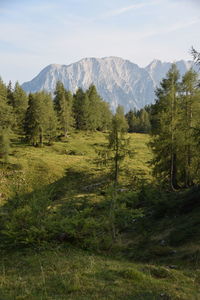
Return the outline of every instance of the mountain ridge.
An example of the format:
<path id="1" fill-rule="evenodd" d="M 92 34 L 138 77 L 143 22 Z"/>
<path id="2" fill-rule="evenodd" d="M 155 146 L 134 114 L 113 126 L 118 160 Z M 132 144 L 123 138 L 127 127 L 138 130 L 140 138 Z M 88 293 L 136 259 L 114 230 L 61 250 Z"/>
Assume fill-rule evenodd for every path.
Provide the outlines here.
<path id="1" fill-rule="evenodd" d="M 126 111 L 133 109 L 139 109 L 154 102 L 155 95 L 154 92 L 155 88 L 159 85 L 160 80 L 165 76 L 172 63 L 168 62 L 163 62 L 156 59 L 154 60 L 144 68 L 137 65 L 129 60 L 114 56 L 98 58 L 92 57 L 84 58 L 74 63 L 68 65 L 62 64 L 50 64 L 40 71 L 40 73 L 31 80 L 22 84 L 22 88 L 27 92 L 35 92 L 43 90 L 53 93 L 58 80 L 62 81 L 66 89 L 67 89 L 74 93 L 79 87 L 85 90 L 92 84 L 95 84 L 99 93 L 104 100 L 110 103 L 111 109 L 114 111 L 118 105 L 123 105 Z M 189 68 L 193 67 L 193 62 L 181 60 L 176 62 L 175 62 L 182 76 Z"/>

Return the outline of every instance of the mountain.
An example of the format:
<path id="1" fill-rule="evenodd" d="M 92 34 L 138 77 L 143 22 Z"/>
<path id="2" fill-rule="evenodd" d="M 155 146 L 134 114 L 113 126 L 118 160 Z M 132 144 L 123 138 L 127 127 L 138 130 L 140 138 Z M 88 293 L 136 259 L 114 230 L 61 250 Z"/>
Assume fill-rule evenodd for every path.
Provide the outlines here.
<path id="1" fill-rule="evenodd" d="M 65 88 L 74 92 L 80 87 L 86 90 L 92 83 L 96 86 L 99 93 L 104 100 L 110 103 L 112 110 L 115 110 L 118 105 L 123 105 L 126 111 L 134 108 L 139 109 L 149 104 L 153 103 L 155 97 L 154 90 L 161 80 L 166 74 L 172 63 L 164 63 L 158 60 L 152 61 L 146 68 L 142 68 L 128 60 L 117 57 L 105 57 L 103 58 L 85 58 L 75 63 L 68 65 L 64 65 L 52 64 L 43 69 L 37 76 L 30 81 L 22 84 L 22 88 L 27 92 L 35 92 L 43 90 L 53 93 L 55 89 L 56 83 L 59 80 L 63 82 Z M 177 62 L 176 63 L 182 75 L 192 66 L 192 62 L 186 62 L 182 60 Z"/>
<path id="2" fill-rule="evenodd" d="M 158 85 L 159 86 L 160 81 L 165 77 L 170 68 L 172 64 L 173 63 L 167 62 L 161 62 L 160 60 L 156 60 L 156 59 L 152 61 L 145 69 L 149 74 L 153 82 L 154 87 L 155 89 Z M 197 69 L 192 61 L 187 61 L 181 60 L 176 62 L 175 62 L 179 71 L 181 76 L 183 76 L 187 70 L 188 71 L 191 68 Z"/>

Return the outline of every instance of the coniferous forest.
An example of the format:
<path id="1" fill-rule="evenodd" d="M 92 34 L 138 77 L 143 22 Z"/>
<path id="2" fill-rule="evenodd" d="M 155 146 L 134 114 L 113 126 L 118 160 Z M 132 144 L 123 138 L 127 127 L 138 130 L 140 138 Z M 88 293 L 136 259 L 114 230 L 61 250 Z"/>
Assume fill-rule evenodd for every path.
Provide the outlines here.
<path id="1" fill-rule="evenodd" d="M 199 74 L 191 69 L 181 77 L 174 63 L 155 91 L 155 99 L 154 103 L 139 110 L 131 110 L 126 113 L 121 105 L 115 112 L 110 111 L 109 105 L 98 93 L 96 88 L 93 84 L 86 90 L 79 88 L 74 95 L 65 88 L 62 82 L 58 81 L 53 95 L 44 91 L 26 94 L 17 81 L 14 87 L 11 82 L 7 85 L 0 79 L 0 236 L 1 266 L 0 299 L 181 299 L 200 299 L 200 246 L 199 242 L 200 232 L 200 95 Z M 199 63 L 199 53 L 192 49 L 194 60 Z"/>

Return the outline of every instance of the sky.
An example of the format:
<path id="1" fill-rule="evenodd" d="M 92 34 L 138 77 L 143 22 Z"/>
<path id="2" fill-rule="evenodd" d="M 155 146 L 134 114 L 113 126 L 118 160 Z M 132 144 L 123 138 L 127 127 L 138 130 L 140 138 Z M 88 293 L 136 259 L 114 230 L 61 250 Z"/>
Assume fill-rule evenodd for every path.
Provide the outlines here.
<path id="1" fill-rule="evenodd" d="M 5 82 L 9 81 L 22 83 L 30 80 L 38 74 L 43 68 L 52 63 L 68 65 L 85 57 L 96 57 L 117 56 L 131 61 L 143 67 L 147 65 L 154 59 L 159 59 L 163 61 L 191 60 L 190 50 L 192 45 L 200 51 L 200 0 L 74 0 L 0 0 L 0 75 Z"/>

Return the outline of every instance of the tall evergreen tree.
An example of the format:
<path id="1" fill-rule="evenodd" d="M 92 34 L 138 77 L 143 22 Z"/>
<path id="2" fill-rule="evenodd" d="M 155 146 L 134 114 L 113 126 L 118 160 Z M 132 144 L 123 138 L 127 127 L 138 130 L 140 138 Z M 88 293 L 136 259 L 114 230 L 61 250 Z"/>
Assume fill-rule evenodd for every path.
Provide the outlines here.
<path id="1" fill-rule="evenodd" d="M 119 106 L 118 107 L 114 116 L 113 116 L 109 134 L 108 135 L 108 142 L 105 148 L 104 149 L 99 151 L 98 153 L 101 158 L 100 160 L 100 164 L 110 167 L 112 175 L 112 179 L 115 187 L 118 183 L 119 175 L 121 164 L 125 157 L 131 153 L 129 149 L 129 140 L 125 136 L 127 132 L 128 126 L 126 119 L 125 119 L 123 107 Z"/>
<path id="2" fill-rule="evenodd" d="M 74 96 L 74 105 L 73 107 L 75 119 L 75 125 L 76 129 L 85 130 L 89 131 L 102 130 L 100 131 L 106 130 L 110 127 L 112 115 L 108 103 L 104 102 L 98 93 L 95 86 L 91 85 L 85 93 L 80 87 Z"/>
<path id="3" fill-rule="evenodd" d="M 108 147 L 113 153 L 113 168 L 114 182 L 116 186 L 118 184 L 118 180 L 120 168 L 120 164 L 124 159 L 129 152 L 128 145 L 129 140 L 124 138 L 125 133 L 127 132 L 128 126 L 126 119 L 125 119 L 123 107 L 119 106 L 117 107 L 116 113 L 113 117 L 112 121 L 111 130 L 108 139 L 109 142 Z"/>
<path id="4" fill-rule="evenodd" d="M 56 117 L 53 108 L 52 99 L 50 94 L 43 92 L 39 92 L 34 94 L 29 94 L 29 100 L 28 107 L 25 118 L 25 123 L 24 128 L 27 141 L 31 143 L 35 146 L 42 146 L 45 138 L 46 138 L 48 142 L 51 142 L 53 138 L 56 134 Z"/>
<path id="5" fill-rule="evenodd" d="M 102 99 L 101 98 L 98 94 L 95 86 L 93 85 L 91 85 L 87 91 L 87 93 L 89 100 L 88 112 L 87 121 L 87 129 L 93 131 L 97 130 L 101 125 L 101 118 L 100 107 Z"/>
<path id="6" fill-rule="evenodd" d="M 68 133 L 71 129 L 74 124 L 73 111 L 72 112 L 73 101 L 73 97 L 70 91 L 66 91 L 62 82 L 58 81 L 56 85 L 55 96 L 54 100 L 55 106 L 55 111 L 56 109 L 60 129 L 63 135 L 66 137 Z"/>
<path id="7" fill-rule="evenodd" d="M 139 116 L 139 121 L 138 128 L 139 126 L 139 131 L 145 133 L 149 133 L 151 129 L 150 118 L 149 119 L 149 114 L 144 108 L 142 109 L 141 110 Z"/>
<path id="8" fill-rule="evenodd" d="M 166 78 L 161 81 L 160 87 L 156 91 L 157 99 L 155 104 L 153 108 L 153 116 L 152 129 L 153 139 L 150 144 L 152 148 L 154 155 L 153 163 L 154 165 L 154 174 L 159 177 L 161 181 L 168 182 L 171 188 L 175 190 L 178 186 L 177 179 L 177 166 L 178 162 L 177 147 L 178 130 L 177 126 L 178 116 L 178 104 L 180 91 L 179 78 L 179 73 L 174 63 L 167 74 Z"/>
<path id="9" fill-rule="evenodd" d="M 110 130 L 111 125 L 112 121 L 112 114 L 108 103 L 102 100 L 100 103 L 100 121 L 99 128 L 97 128 L 101 131 L 105 131 Z"/>
<path id="10" fill-rule="evenodd" d="M 9 105 L 14 106 L 13 103 L 14 101 L 13 96 L 13 92 L 12 83 L 10 80 L 7 86 L 7 100 Z"/>
<path id="11" fill-rule="evenodd" d="M 21 87 L 17 81 L 14 88 L 12 95 L 10 92 L 10 99 L 12 102 L 13 109 L 16 116 L 16 124 L 18 129 L 22 134 L 23 130 L 23 126 L 25 118 L 26 111 L 28 107 L 28 98 L 25 92 Z"/>
<path id="12" fill-rule="evenodd" d="M 43 119 L 44 127 L 44 136 L 47 141 L 49 145 L 51 145 L 57 135 L 58 120 L 54 108 L 53 100 L 51 95 L 46 93 L 43 93 L 43 99 L 45 107 L 44 108 L 44 121 Z"/>
<path id="13" fill-rule="evenodd" d="M 128 131 L 131 132 L 137 132 L 138 130 L 138 118 L 136 116 L 136 112 L 132 110 L 130 110 L 126 115 L 126 117 L 128 125 Z"/>
<path id="14" fill-rule="evenodd" d="M 1 158 L 7 161 L 9 153 L 10 147 L 10 138 L 11 128 L 13 125 L 14 120 L 12 107 L 8 104 L 7 95 L 7 88 L 5 84 L 3 82 L 1 78 L 0 81 L 0 158 Z"/>
<path id="15" fill-rule="evenodd" d="M 136 132 L 145 133 L 149 133 L 151 129 L 150 116 L 149 112 L 144 108 L 143 108 L 138 111 L 135 111 L 131 110 L 126 114 L 126 118 L 128 123 L 129 128 L 128 129 L 129 132 Z"/>
<path id="16" fill-rule="evenodd" d="M 196 141 L 194 140 L 193 133 L 196 126 L 196 120 L 198 120 L 198 113 L 200 113 L 199 101 L 197 100 L 200 96 L 199 91 L 197 87 L 198 79 L 197 73 L 192 70 L 190 70 L 183 76 L 181 86 L 182 90 L 181 101 L 180 106 L 181 104 L 180 123 L 180 131 L 181 129 L 180 137 L 182 137 L 181 144 L 182 148 L 180 149 L 180 153 L 183 156 L 182 161 L 183 161 L 182 166 L 183 170 L 182 172 L 184 185 L 187 187 L 193 185 L 193 179 L 194 179 L 192 174 L 194 169 L 193 166 L 193 162 L 194 158 L 197 154 L 195 150 L 196 145 Z"/>
<path id="17" fill-rule="evenodd" d="M 161 83 L 161 87 L 157 91 L 157 100 L 151 111 L 152 134 L 153 138 L 150 144 L 154 154 L 153 162 L 154 168 L 154 174 L 158 177 L 160 181 L 168 182 L 172 189 L 179 188 L 189 187 L 200 182 L 200 156 L 199 158 L 200 144 L 198 138 L 200 132 L 199 127 L 200 105 L 200 90 L 198 86 L 198 79 L 197 75 L 193 70 L 189 70 L 182 78 L 182 81 L 178 81 L 179 77 L 175 66 L 172 67 L 166 77 Z"/>
<path id="18" fill-rule="evenodd" d="M 134 152 L 130 150 L 129 141 L 125 136 L 127 132 L 128 127 L 127 122 L 124 115 L 123 107 L 119 106 L 116 111 L 116 114 L 113 116 L 110 131 L 108 137 L 108 142 L 104 149 L 99 150 L 98 153 L 100 157 L 98 161 L 99 164 L 110 168 L 112 177 L 113 186 L 111 198 L 110 214 L 110 218 L 111 230 L 113 238 L 117 237 L 116 236 L 115 219 L 116 204 L 117 188 L 119 181 L 119 175 L 122 168 L 122 163 L 126 156 L 130 156 Z"/>
<path id="19" fill-rule="evenodd" d="M 74 95 L 73 109 L 75 121 L 75 128 L 80 130 L 84 129 L 85 124 L 86 120 L 85 119 L 85 115 L 87 110 L 86 107 L 89 100 L 88 101 L 88 96 L 86 99 L 85 97 L 86 95 L 82 89 L 83 88 L 79 88 Z"/>

